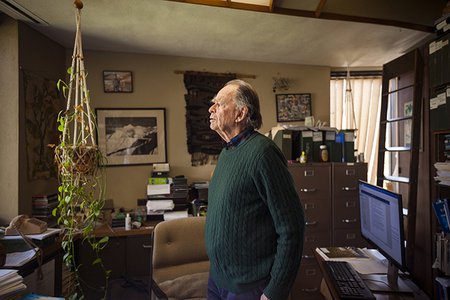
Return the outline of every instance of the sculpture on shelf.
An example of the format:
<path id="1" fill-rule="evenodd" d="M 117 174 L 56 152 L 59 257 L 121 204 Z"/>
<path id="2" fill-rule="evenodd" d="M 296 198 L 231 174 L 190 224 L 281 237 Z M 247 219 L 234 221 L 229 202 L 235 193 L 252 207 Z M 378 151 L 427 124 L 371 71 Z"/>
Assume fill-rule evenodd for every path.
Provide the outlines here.
<path id="1" fill-rule="evenodd" d="M 63 93 L 67 101 L 66 109 L 59 114 L 57 120 L 60 133 L 60 142 L 55 148 L 55 160 L 57 164 L 59 181 L 58 194 L 59 205 L 52 213 L 58 216 L 58 222 L 64 229 L 62 247 L 65 253 L 63 259 L 69 269 L 73 271 L 75 280 L 72 284 L 72 293 L 69 299 L 76 299 L 83 298 L 83 292 L 81 288 L 81 279 L 78 274 L 79 268 L 75 259 L 74 241 L 78 236 L 85 241 L 89 242 L 97 257 L 93 263 L 97 265 L 105 271 L 105 294 L 107 285 L 109 272 L 104 267 L 98 253 L 107 245 L 108 237 L 96 241 L 93 233 L 94 229 L 104 203 L 104 170 L 102 166 L 104 157 L 98 148 L 95 139 L 95 132 L 97 128 L 95 114 L 91 111 L 89 93 L 87 88 L 86 79 L 87 74 L 84 65 L 84 59 L 82 47 L 81 28 L 81 10 L 84 4 L 79 0 L 74 1 L 76 9 L 76 34 L 71 67 L 67 70 L 70 77 L 69 85 L 59 79 L 57 86 Z"/>

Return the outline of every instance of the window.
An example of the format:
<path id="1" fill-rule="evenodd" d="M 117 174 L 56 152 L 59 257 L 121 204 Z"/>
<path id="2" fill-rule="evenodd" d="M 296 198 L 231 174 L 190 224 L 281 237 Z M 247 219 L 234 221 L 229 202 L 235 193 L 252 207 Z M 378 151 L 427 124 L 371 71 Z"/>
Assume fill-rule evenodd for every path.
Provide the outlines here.
<path id="1" fill-rule="evenodd" d="M 379 126 L 379 121 L 381 104 L 382 82 L 381 71 L 371 71 L 369 72 L 336 72 L 332 72 L 330 83 L 330 126 L 339 129 L 356 129 L 355 149 L 357 154 L 364 153 L 365 160 L 368 164 L 368 182 L 375 184 L 376 179 L 378 152 Z"/>

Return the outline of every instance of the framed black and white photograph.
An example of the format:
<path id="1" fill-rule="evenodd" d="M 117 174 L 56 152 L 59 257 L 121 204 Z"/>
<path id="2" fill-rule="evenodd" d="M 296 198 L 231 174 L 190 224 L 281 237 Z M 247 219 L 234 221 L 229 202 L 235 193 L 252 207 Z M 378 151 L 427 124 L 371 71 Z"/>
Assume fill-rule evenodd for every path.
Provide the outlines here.
<path id="1" fill-rule="evenodd" d="M 276 94 L 276 100 L 277 122 L 304 121 L 306 117 L 312 116 L 311 105 L 311 93 L 300 93 L 298 94 Z"/>
<path id="2" fill-rule="evenodd" d="M 133 92 L 133 80 L 131 71 L 103 71 L 104 92 L 109 93 L 129 93 Z"/>
<path id="3" fill-rule="evenodd" d="M 97 108 L 96 111 L 98 126 L 98 147 L 107 158 L 106 166 L 131 165 L 137 165 L 159 163 L 167 162 L 166 136 L 165 129 L 165 108 Z"/>

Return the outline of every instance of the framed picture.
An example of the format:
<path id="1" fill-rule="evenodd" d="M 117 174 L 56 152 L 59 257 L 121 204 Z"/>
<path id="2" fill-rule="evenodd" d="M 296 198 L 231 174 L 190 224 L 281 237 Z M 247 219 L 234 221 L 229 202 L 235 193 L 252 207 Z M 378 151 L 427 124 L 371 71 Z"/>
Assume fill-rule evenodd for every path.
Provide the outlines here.
<path id="1" fill-rule="evenodd" d="M 129 93 L 133 91 L 132 72 L 130 71 L 103 71 L 104 92 L 109 93 Z"/>
<path id="2" fill-rule="evenodd" d="M 404 121 L 404 146 L 409 147 L 411 146 L 411 134 L 412 120 L 410 119 L 408 119 Z M 404 117 L 408 117 L 412 116 L 413 110 L 413 102 L 411 101 L 404 103 Z"/>
<path id="3" fill-rule="evenodd" d="M 138 165 L 167 162 L 167 156 L 165 126 L 165 108 L 97 108 L 96 111 L 98 126 L 98 144 L 99 148 L 107 159 L 106 166 L 130 165 Z"/>
<path id="4" fill-rule="evenodd" d="M 277 122 L 303 121 L 304 121 L 306 117 L 312 116 L 311 105 L 311 93 L 301 93 L 299 94 L 276 94 L 276 98 Z"/>

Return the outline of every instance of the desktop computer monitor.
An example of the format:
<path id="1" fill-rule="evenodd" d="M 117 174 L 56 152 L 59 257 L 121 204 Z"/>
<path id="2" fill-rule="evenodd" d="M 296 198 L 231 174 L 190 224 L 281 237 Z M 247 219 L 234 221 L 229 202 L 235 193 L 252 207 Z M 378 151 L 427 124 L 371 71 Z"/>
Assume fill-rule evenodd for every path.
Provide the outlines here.
<path id="1" fill-rule="evenodd" d="M 412 290 L 398 277 L 398 269 L 406 272 L 405 249 L 405 243 L 403 225 L 403 216 L 402 195 L 368 183 L 363 181 L 359 181 L 359 195 L 361 235 L 371 244 L 385 256 L 389 262 L 388 266 L 388 270 L 386 275 L 369 276 L 365 279 L 369 286 L 372 290 L 391 291 L 408 292 Z"/>

